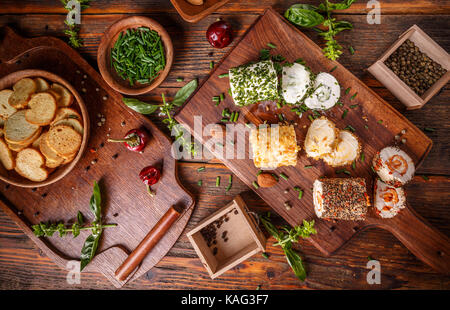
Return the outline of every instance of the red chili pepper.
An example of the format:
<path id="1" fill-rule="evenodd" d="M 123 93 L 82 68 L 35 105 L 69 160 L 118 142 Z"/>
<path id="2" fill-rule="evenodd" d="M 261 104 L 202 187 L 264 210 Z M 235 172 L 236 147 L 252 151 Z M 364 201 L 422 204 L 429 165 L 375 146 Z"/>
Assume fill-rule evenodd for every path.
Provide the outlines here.
<path id="1" fill-rule="evenodd" d="M 139 152 L 143 150 L 149 139 L 148 135 L 146 132 L 139 129 L 133 129 L 126 133 L 126 134 L 123 139 L 109 139 L 106 141 L 111 142 L 123 142 L 127 149 L 128 149 L 135 152 Z"/>
<path id="2" fill-rule="evenodd" d="M 139 174 L 139 176 L 143 183 L 146 185 L 148 193 L 151 195 L 149 196 L 154 196 L 155 193 L 152 191 L 150 187 L 158 182 L 160 178 L 160 170 L 152 166 L 148 166 L 144 168 L 143 168 Z"/>

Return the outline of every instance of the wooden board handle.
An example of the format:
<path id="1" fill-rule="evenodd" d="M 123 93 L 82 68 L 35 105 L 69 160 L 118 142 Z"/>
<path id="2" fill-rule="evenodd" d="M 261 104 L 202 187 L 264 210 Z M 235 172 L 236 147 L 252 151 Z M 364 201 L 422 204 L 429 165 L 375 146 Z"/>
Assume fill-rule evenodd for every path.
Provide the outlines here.
<path id="1" fill-rule="evenodd" d="M 439 272 L 448 275 L 450 274 L 450 239 L 434 228 L 423 218 L 408 206 L 397 215 L 392 219 L 367 219 L 374 225 L 380 227 L 389 231 L 418 258 Z"/>
<path id="2" fill-rule="evenodd" d="M 169 208 L 169 209 L 144 238 L 139 244 L 134 251 L 133 251 L 116 271 L 115 274 L 116 278 L 120 281 L 124 281 L 129 275 L 141 262 L 146 256 L 161 239 L 170 228 L 175 221 L 180 217 L 181 213 L 173 206 Z"/>

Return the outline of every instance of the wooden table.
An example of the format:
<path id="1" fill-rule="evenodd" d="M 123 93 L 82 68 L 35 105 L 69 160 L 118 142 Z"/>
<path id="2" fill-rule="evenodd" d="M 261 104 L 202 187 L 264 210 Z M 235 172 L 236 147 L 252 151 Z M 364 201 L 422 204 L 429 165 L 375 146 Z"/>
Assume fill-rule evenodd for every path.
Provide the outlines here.
<path id="1" fill-rule="evenodd" d="M 450 277 L 438 274 L 413 256 L 402 244 L 386 231 L 370 229 L 358 235 L 331 257 L 325 257 L 307 241 L 301 241 L 298 246 L 307 265 L 308 277 L 304 283 L 298 282 L 287 263 L 280 248 L 271 246 L 273 239 L 268 240 L 268 259 L 258 255 L 246 261 L 215 280 L 211 280 L 184 234 L 164 259 L 144 276 L 124 288 L 133 289 L 254 289 L 259 285 L 264 289 L 334 289 L 450 289 Z M 448 51 L 450 50 L 450 5 L 438 0 L 405 2 L 400 0 L 383 0 L 381 25 L 369 25 L 366 21 L 366 1 L 359 0 L 344 14 L 336 14 L 336 18 L 345 18 L 354 24 L 355 30 L 340 33 L 339 40 L 345 47 L 352 45 L 357 52 L 352 56 L 346 49 L 339 61 L 403 114 L 419 128 L 430 127 L 437 130 L 428 134 L 434 143 L 433 149 L 407 188 L 408 201 L 416 211 L 444 233 L 450 236 L 450 138 L 449 111 L 450 89 L 448 85 L 419 111 L 405 111 L 400 102 L 365 70 L 389 47 L 401 33 L 414 24 L 418 25 L 439 44 Z M 91 7 L 83 12 L 81 36 L 86 44 L 79 52 L 95 67 L 97 47 L 103 32 L 110 24 L 127 15 L 144 15 L 156 19 L 164 26 L 172 37 L 175 50 L 175 58 L 172 70 L 164 83 L 142 99 L 160 101 L 161 92 L 171 97 L 181 85 L 175 79 L 182 76 L 186 82 L 194 78 L 205 79 L 209 72 L 209 61 L 218 62 L 229 49 L 217 50 L 210 47 L 205 38 L 206 28 L 220 16 L 234 26 L 236 37 L 232 46 L 267 6 L 272 6 L 280 13 L 299 0 L 275 1 L 267 0 L 231 1 L 216 13 L 195 24 L 189 24 L 183 21 L 169 2 L 165 0 L 106 1 L 95 0 Z M 66 281 L 67 272 L 59 268 L 39 251 L 7 215 L 0 211 L 0 289 L 110 289 L 114 287 L 102 276 L 95 273 L 82 273 L 81 284 L 69 285 Z M 182 182 L 196 196 L 197 206 L 185 231 L 190 230 L 202 219 L 240 193 L 254 211 L 263 212 L 270 209 L 257 195 L 235 178 L 232 189 L 226 194 L 224 188 L 215 188 L 215 177 L 221 175 L 223 180 L 230 174 L 229 170 L 217 160 L 179 161 L 179 172 Z M 66 12 L 58 1 L 2 0 L 0 7 L 0 26 L 10 25 L 22 35 L 31 37 L 46 35 L 64 38 L 63 31 Z M 368 256 L 381 262 L 381 285 L 367 285 L 366 280 Z M 303 31 L 316 42 L 321 42 L 314 31 Z M 167 132 L 157 116 L 151 116 L 152 120 Z M 197 173 L 197 168 L 206 166 L 205 172 Z M 203 179 L 203 187 L 198 187 L 197 181 Z M 302 4 L 318 2 L 303 0 Z"/>

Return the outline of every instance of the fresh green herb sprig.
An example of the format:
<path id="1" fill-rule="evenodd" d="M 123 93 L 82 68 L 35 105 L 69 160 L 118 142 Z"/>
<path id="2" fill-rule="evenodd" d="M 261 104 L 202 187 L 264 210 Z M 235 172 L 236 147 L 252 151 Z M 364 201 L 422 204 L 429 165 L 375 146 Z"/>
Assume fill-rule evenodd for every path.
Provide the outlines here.
<path id="1" fill-rule="evenodd" d="M 353 25 L 347 21 L 338 21 L 330 16 L 333 10 L 343 10 L 349 8 L 355 0 L 345 0 L 338 3 L 332 3 L 326 0 L 317 7 L 307 4 L 294 4 L 285 12 L 284 16 L 291 22 L 299 26 L 313 29 L 317 31 L 319 35 L 323 37 L 326 43 L 323 52 L 325 56 L 332 60 L 336 60 L 342 53 L 342 47 L 335 38 L 336 35 L 342 31 L 352 29 Z M 319 28 L 312 28 L 322 24 L 328 30 L 323 30 Z"/>
<path id="2" fill-rule="evenodd" d="M 281 246 L 286 257 L 287 261 L 293 270 L 298 279 L 302 281 L 306 280 L 306 271 L 303 264 L 302 260 L 300 256 L 293 248 L 293 243 L 297 243 L 301 238 L 308 238 L 311 234 L 315 234 L 317 233 L 314 227 L 314 220 L 310 221 L 303 220 L 303 224 L 296 226 L 292 228 L 284 227 L 280 230 L 271 222 L 269 217 L 261 216 L 260 219 L 263 224 L 265 228 L 276 240 L 275 246 Z"/>
<path id="3" fill-rule="evenodd" d="M 79 38 L 79 32 L 80 28 L 74 24 L 70 23 L 66 20 L 65 23 L 67 25 L 68 29 L 64 30 L 64 34 L 68 36 L 70 45 L 75 48 L 79 48 L 83 46 L 83 42 L 81 38 Z M 80 5 L 80 9 L 83 10 L 89 7 L 89 4 L 90 0 L 74 0 Z M 74 7 L 69 6 L 69 0 L 61 0 L 61 2 L 67 11 L 71 11 Z"/>
<path id="4" fill-rule="evenodd" d="M 103 229 L 105 228 L 118 226 L 115 224 L 103 224 L 101 216 L 102 207 L 101 206 L 101 193 L 98 184 L 94 180 L 93 193 L 90 200 L 90 209 L 94 216 L 94 220 L 89 226 L 84 226 L 84 221 L 82 213 L 79 211 L 77 214 L 77 221 L 70 226 L 66 226 L 63 222 L 55 223 L 48 223 L 42 222 L 32 226 L 33 232 L 37 237 L 52 237 L 57 231 L 60 237 L 65 237 L 68 233 L 72 233 L 73 237 L 76 238 L 82 230 L 90 230 L 92 235 L 89 235 L 85 241 L 81 251 L 81 256 L 80 271 L 82 271 L 95 255 Z"/>
<path id="5" fill-rule="evenodd" d="M 161 115 L 165 116 L 163 122 L 173 134 L 175 138 L 184 148 L 189 149 L 192 155 L 196 155 L 196 150 L 195 143 L 191 141 L 187 141 L 184 137 L 184 131 L 177 121 L 172 116 L 173 111 L 178 107 L 182 106 L 184 103 L 197 88 L 198 84 L 198 80 L 194 79 L 182 87 L 176 94 L 174 98 L 171 102 L 166 100 L 164 94 L 162 94 L 163 104 L 150 104 L 134 98 L 124 98 L 122 99 L 125 105 L 137 112 L 146 115 L 154 113 L 159 110 Z"/>

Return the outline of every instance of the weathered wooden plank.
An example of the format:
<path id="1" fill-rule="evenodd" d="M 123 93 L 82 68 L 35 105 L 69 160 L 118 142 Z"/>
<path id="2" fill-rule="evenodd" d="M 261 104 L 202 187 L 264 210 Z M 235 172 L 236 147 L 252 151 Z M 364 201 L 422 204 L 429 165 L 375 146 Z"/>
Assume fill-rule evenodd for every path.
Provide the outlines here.
<path id="1" fill-rule="evenodd" d="M 366 283 L 365 279 L 367 271 L 365 267 L 369 256 L 380 261 L 382 268 L 382 284 L 376 288 L 409 288 L 450 289 L 450 277 L 443 277 L 419 261 L 390 234 L 378 229 L 370 229 L 359 234 L 333 256 L 324 258 L 309 242 L 301 241 L 299 245 L 309 271 L 308 280 L 301 284 L 293 275 L 279 248 L 271 246 L 273 239 L 269 239 L 267 252 L 271 255 L 268 260 L 258 255 L 252 258 L 215 280 L 210 279 L 193 250 L 184 233 L 169 254 L 154 268 L 139 279 L 124 288 L 130 289 L 199 289 L 203 288 L 226 289 L 255 289 L 257 285 L 262 285 L 262 289 L 337 288 L 374 288 Z M 4 213 L 0 213 L 0 289 L 31 289 L 35 288 L 58 289 L 84 289 L 93 288 L 102 289 L 113 288 L 99 273 L 82 273 L 80 285 L 71 285 L 66 282 L 66 271 L 59 268 L 43 255 Z M 215 177 L 219 175 L 226 179 L 230 171 L 220 164 L 180 163 L 179 174 L 182 182 L 197 198 L 197 206 L 185 231 L 192 229 L 199 221 L 230 201 L 234 195 L 241 193 L 251 209 L 259 213 L 264 213 L 270 209 L 252 192 L 248 191 L 244 184 L 235 178 L 230 192 L 225 193 L 225 185 L 219 188 L 215 188 Z M 450 177 L 433 176 L 427 181 L 417 175 L 407 189 L 408 198 L 411 205 L 433 225 L 446 234 L 450 235 L 449 221 L 450 217 L 446 204 L 449 199 Z M 197 184 L 198 179 L 203 179 L 203 186 L 199 188 Z M 205 172 L 197 172 L 197 168 L 205 166 Z M 283 224 L 281 218 L 275 218 L 276 222 Z"/>
<path id="2" fill-rule="evenodd" d="M 136 14 L 162 12 L 175 12 L 174 8 L 169 1 L 163 0 L 148 1 L 142 0 L 132 1 L 106 0 L 91 1 L 91 7 L 85 10 L 85 14 L 122 13 L 127 13 Z M 406 5 L 404 1 L 398 0 L 382 0 L 381 3 L 382 14 L 447 14 L 450 10 L 450 4 L 437 0 L 426 1 L 422 0 L 410 2 Z M 281 2 L 277 2 L 272 0 L 254 0 L 246 1 L 232 0 L 216 12 L 219 13 L 231 14 L 254 13 L 262 13 L 266 7 L 272 6 L 278 11 L 282 12 L 291 5 L 297 3 L 307 3 L 317 5 L 318 0 L 290 0 Z M 31 0 L 21 1 L 19 5 L 15 0 L 3 0 L 0 9 L 0 13 L 28 14 L 35 13 L 59 13 L 64 14 L 65 12 L 61 5 L 48 1 L 43 3 L 38 0 Z M 347 14 L 364 14 L 368 11 L 367 6 L 367 1 L 363 0 L 359 0 L 344 12 Z"/>

